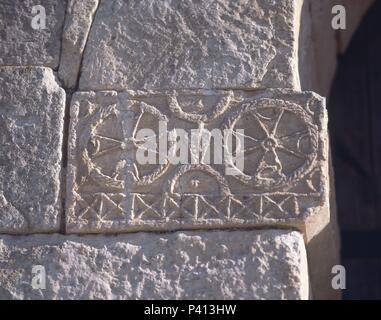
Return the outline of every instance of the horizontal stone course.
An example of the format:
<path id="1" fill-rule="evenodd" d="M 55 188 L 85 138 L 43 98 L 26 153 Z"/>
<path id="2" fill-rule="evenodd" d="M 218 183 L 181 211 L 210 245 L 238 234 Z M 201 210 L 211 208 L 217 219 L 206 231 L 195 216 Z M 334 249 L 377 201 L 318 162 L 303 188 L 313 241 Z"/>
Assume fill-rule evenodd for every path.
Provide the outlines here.
<path id="1" fill-rule="evenodd" d="M 100 4 L 93 22 L 84 56 L 82 73 L 80 81 L 80 90 L 168 89 L 253 88 L 297 88 L 296 25 L 296 0 L 269 1 L 265 0 L 201 0 L 167 1 L 145 0 L 103 0 Z"/>
<path id="2" fill-rule="evenodd" d="M 277 230 L 259 231 L 230 231 L 184 232 L 156 234 L 141 233 L 115 236 L 88 236 L 84 237 L 52 235 L 14 236 L 0 236 L 0 299 L 209 299 L 308 299 L 308 277 L 305 250 L 302 236 L 298 232 Z M 31 273 L 35 265 L 44 266 L 46 275 L 46 289 L 33 289 L 31 283 L 36 274 Z"/>

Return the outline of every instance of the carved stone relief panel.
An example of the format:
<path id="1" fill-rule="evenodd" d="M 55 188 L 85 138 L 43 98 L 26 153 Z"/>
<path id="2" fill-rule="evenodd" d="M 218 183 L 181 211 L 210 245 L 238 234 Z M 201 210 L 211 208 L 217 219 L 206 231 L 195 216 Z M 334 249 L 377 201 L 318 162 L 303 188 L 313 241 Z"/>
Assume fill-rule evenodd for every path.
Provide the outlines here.
<path id="1" fill-rule="evenodd" d="M 242 91 L 183 91 L 128 91 L 80 92 L 75 94 L 71 107 L 71 122 L 69 148 L 67 223 L 67 232 L 124 232 L 142 230 L 172 230 L 176 229 L 236 227 L 276 224 L 299 225 L 326 204 L 328 179 L 326 169 L 327 160 L 326 117 L 323 99 L 311 93 L 298 93 L 286 90 L 272 90 L 255 94 Z M 210 149 L 208 154 L 203 148 L 196 148 L 192 142 L 200 138 L 204 133 L 209 134 Z M 223 135 L 222 143 L 212 134 L 216 129 L 225 132 L 232 132 L 232 143 L 230 149 Z M 243 156 L 243 167 L 225 155 L 237 152 L 240 144 Z M 139 153 L 151 154 L 154 161 L 143 163 L 138 159 Z M 185 140 L 170 138 L 173 133 L 185 132 Z M 170 157 L 182 153 L 186 155 L 177 163 Z M 142 129 L 149 129 L 146 135 L 141 135 Z"/>

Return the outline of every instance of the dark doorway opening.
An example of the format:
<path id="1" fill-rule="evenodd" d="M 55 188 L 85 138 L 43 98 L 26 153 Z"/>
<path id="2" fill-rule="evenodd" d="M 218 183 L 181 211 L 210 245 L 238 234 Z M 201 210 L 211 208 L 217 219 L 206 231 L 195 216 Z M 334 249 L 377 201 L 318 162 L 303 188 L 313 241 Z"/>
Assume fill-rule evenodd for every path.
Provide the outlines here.
<path id="1" fill-rule="evenodd" d="M 333 85 L 328 105 L 330 134 L 333 164 L 335 172 L 336 193 L 339 223 L 341 229 L 342 249 L 342 264 L 346 267 L 347 289 L 343 291 L 343 299 L 381 299 L 381 1 L 376 1 L 363 21 L 353 38 L 349 48 L 345 54 L 339 57 L 338 70 Z"/>

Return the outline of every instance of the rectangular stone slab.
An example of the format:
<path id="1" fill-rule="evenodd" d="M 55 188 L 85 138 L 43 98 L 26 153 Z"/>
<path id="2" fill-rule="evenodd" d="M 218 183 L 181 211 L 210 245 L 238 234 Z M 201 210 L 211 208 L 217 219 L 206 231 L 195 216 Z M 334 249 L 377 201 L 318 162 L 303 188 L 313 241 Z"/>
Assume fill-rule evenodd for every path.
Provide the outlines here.
<path id="1" fill-rule="evenodd" d="M 80 86 L 80 90 L 171 89 L 188 89 L 265 88 L 295 88 L 297 84 L 297 60 L 296 55 L 297 31 L 297 0 L 272 1 L 264 0 L 184 0 L 180 1 L 132 0 L 126 1 L 106 0 L 101 2 L 92 26 L 85 52 Z"/>
<path id="2" fill-rule="evenodd" d="M 17 66 L 24 65 L 45 66 L 53 68 L 57 68 L 59 63 L 62 30 L 66 7 L 66 0 L 1 0 L 0 5 L 0 65 L 8 65 Z M 45 9 L 46 25 L 44 29 L 35 29 L 31 26 L 33 18 L 39 25 L 41 22 L 38 17 L 42 18 L 40 8 L 33 14 L 33 6 L 41 6 Z"/>
<path id="3" fill-rule="evenodd" d="M 90 236 L 86 237 L 51 235 L 18 236 L 0 236 L 0 299 L 191 299 L 308 299 L 308 276 L 306 254 L 302 235 L 294 231 L 271 230 L 263 231 L 245 231 L 181 232 L 165 234 L 154 234 L 140 233 L 131 235 L 107 236 Z M 33 289 L 31 283 L 36 274 L 32 274 L 33 266 L 39 266 L 39 275 L 43 266 L 46 277 L 46 289 Z"/>
<path id="4" fill-rule="evenodd" d="M 72 102 L 67 183 L 66 226 L 69 233 L 83 233 L 124 232 L 144 230 L 167 230 L 275 225 L 289 225 L 302 228 L 308 218 L 322 212 L 328 203 L 327 147 L 326 116 L 323 99 L 312 93 L 300 93 L 287 90 L 271 90 L 257 94 L 237 91 L 184 91 L 169 91 L 81 92 L 74 94 Z M 159 121 L 165 121 L 169 130 L 176 128 L 184 129 L 188 133 L 193 129 L 243 129 L 245 146 L 244 171 L 234 176 L 227 174 L 227 165 L 216 163 L 212 154 L 210 164 L 174 164 L 169 161 L 160 164 L 157 156 L 155 164 L 140 164 L 137 160 L 137 151 L 142 149 L 138 135 L 141 129 L 151 129 L 157 143 L 165 136 L 158 129 Z M 157 155 L 159 147 L 152 151 Z"/>
<path id="5" fill-rule="evenodd" d="M 0 67 L 0 233 L 16 233 L 49 232 L 58 231 L 60 227 L 61 204 L 60 181 L 62 150 L 63 121 L 65 105 L 65 92 L 58 85 L 51 69 L 39 67 Z"/>

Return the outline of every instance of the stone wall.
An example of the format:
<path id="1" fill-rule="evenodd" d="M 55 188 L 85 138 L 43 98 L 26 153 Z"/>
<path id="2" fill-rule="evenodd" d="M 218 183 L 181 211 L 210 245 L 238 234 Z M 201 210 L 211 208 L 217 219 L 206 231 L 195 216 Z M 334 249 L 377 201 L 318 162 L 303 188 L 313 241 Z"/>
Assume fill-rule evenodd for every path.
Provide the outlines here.
<path id="1" fill-rule="evenodd" d="M 6 26 L 0 36 L 0 247 L 0 299 L 135 299 L 139 298 L 180 299 L 305 299 L 312 297 L 337 297 L 329 289 L 329 269 L 337 258 L 337 239 L 324 233 L 329 227 L 330 205 L 329 151 L 325 102 L 318 94 L 300 89 L 305 85 L 304 60 L 300 50 L 311 51 L 299 36 L 307 12 L 302 1 L 172 0 L 163 1 L 147 0 L 51 0 L 16 1 L 0 3 L 0 22 Z M 227 169 L 234 169 L 234 162 L 172 164 L 166 157 L 168 150 L 176 144 L 170 143 L 159 150 L 144 150 L 164 157 L 163 163 L 140 165 L 135 157 L 145 140 L 136 136 L 140 128 L 147 128 L 160 135 L 159 121 L 165 123 L 169 130 L 179 128 L 189 134 L 191 130 L 244 129 L 245 153 L 245 168 L 236 175 L 225 174 Z M 32 6 L 37 4 L 46 7 L 47 28 L 42 30 L 31 29 Z M 46 289 L 31 288 L 32 267 L 41 264 L 46 270 Z M 191 148 L 189 159 L 199 153 Z M 326 247 L 329 254 L 321 254 Z"/>

